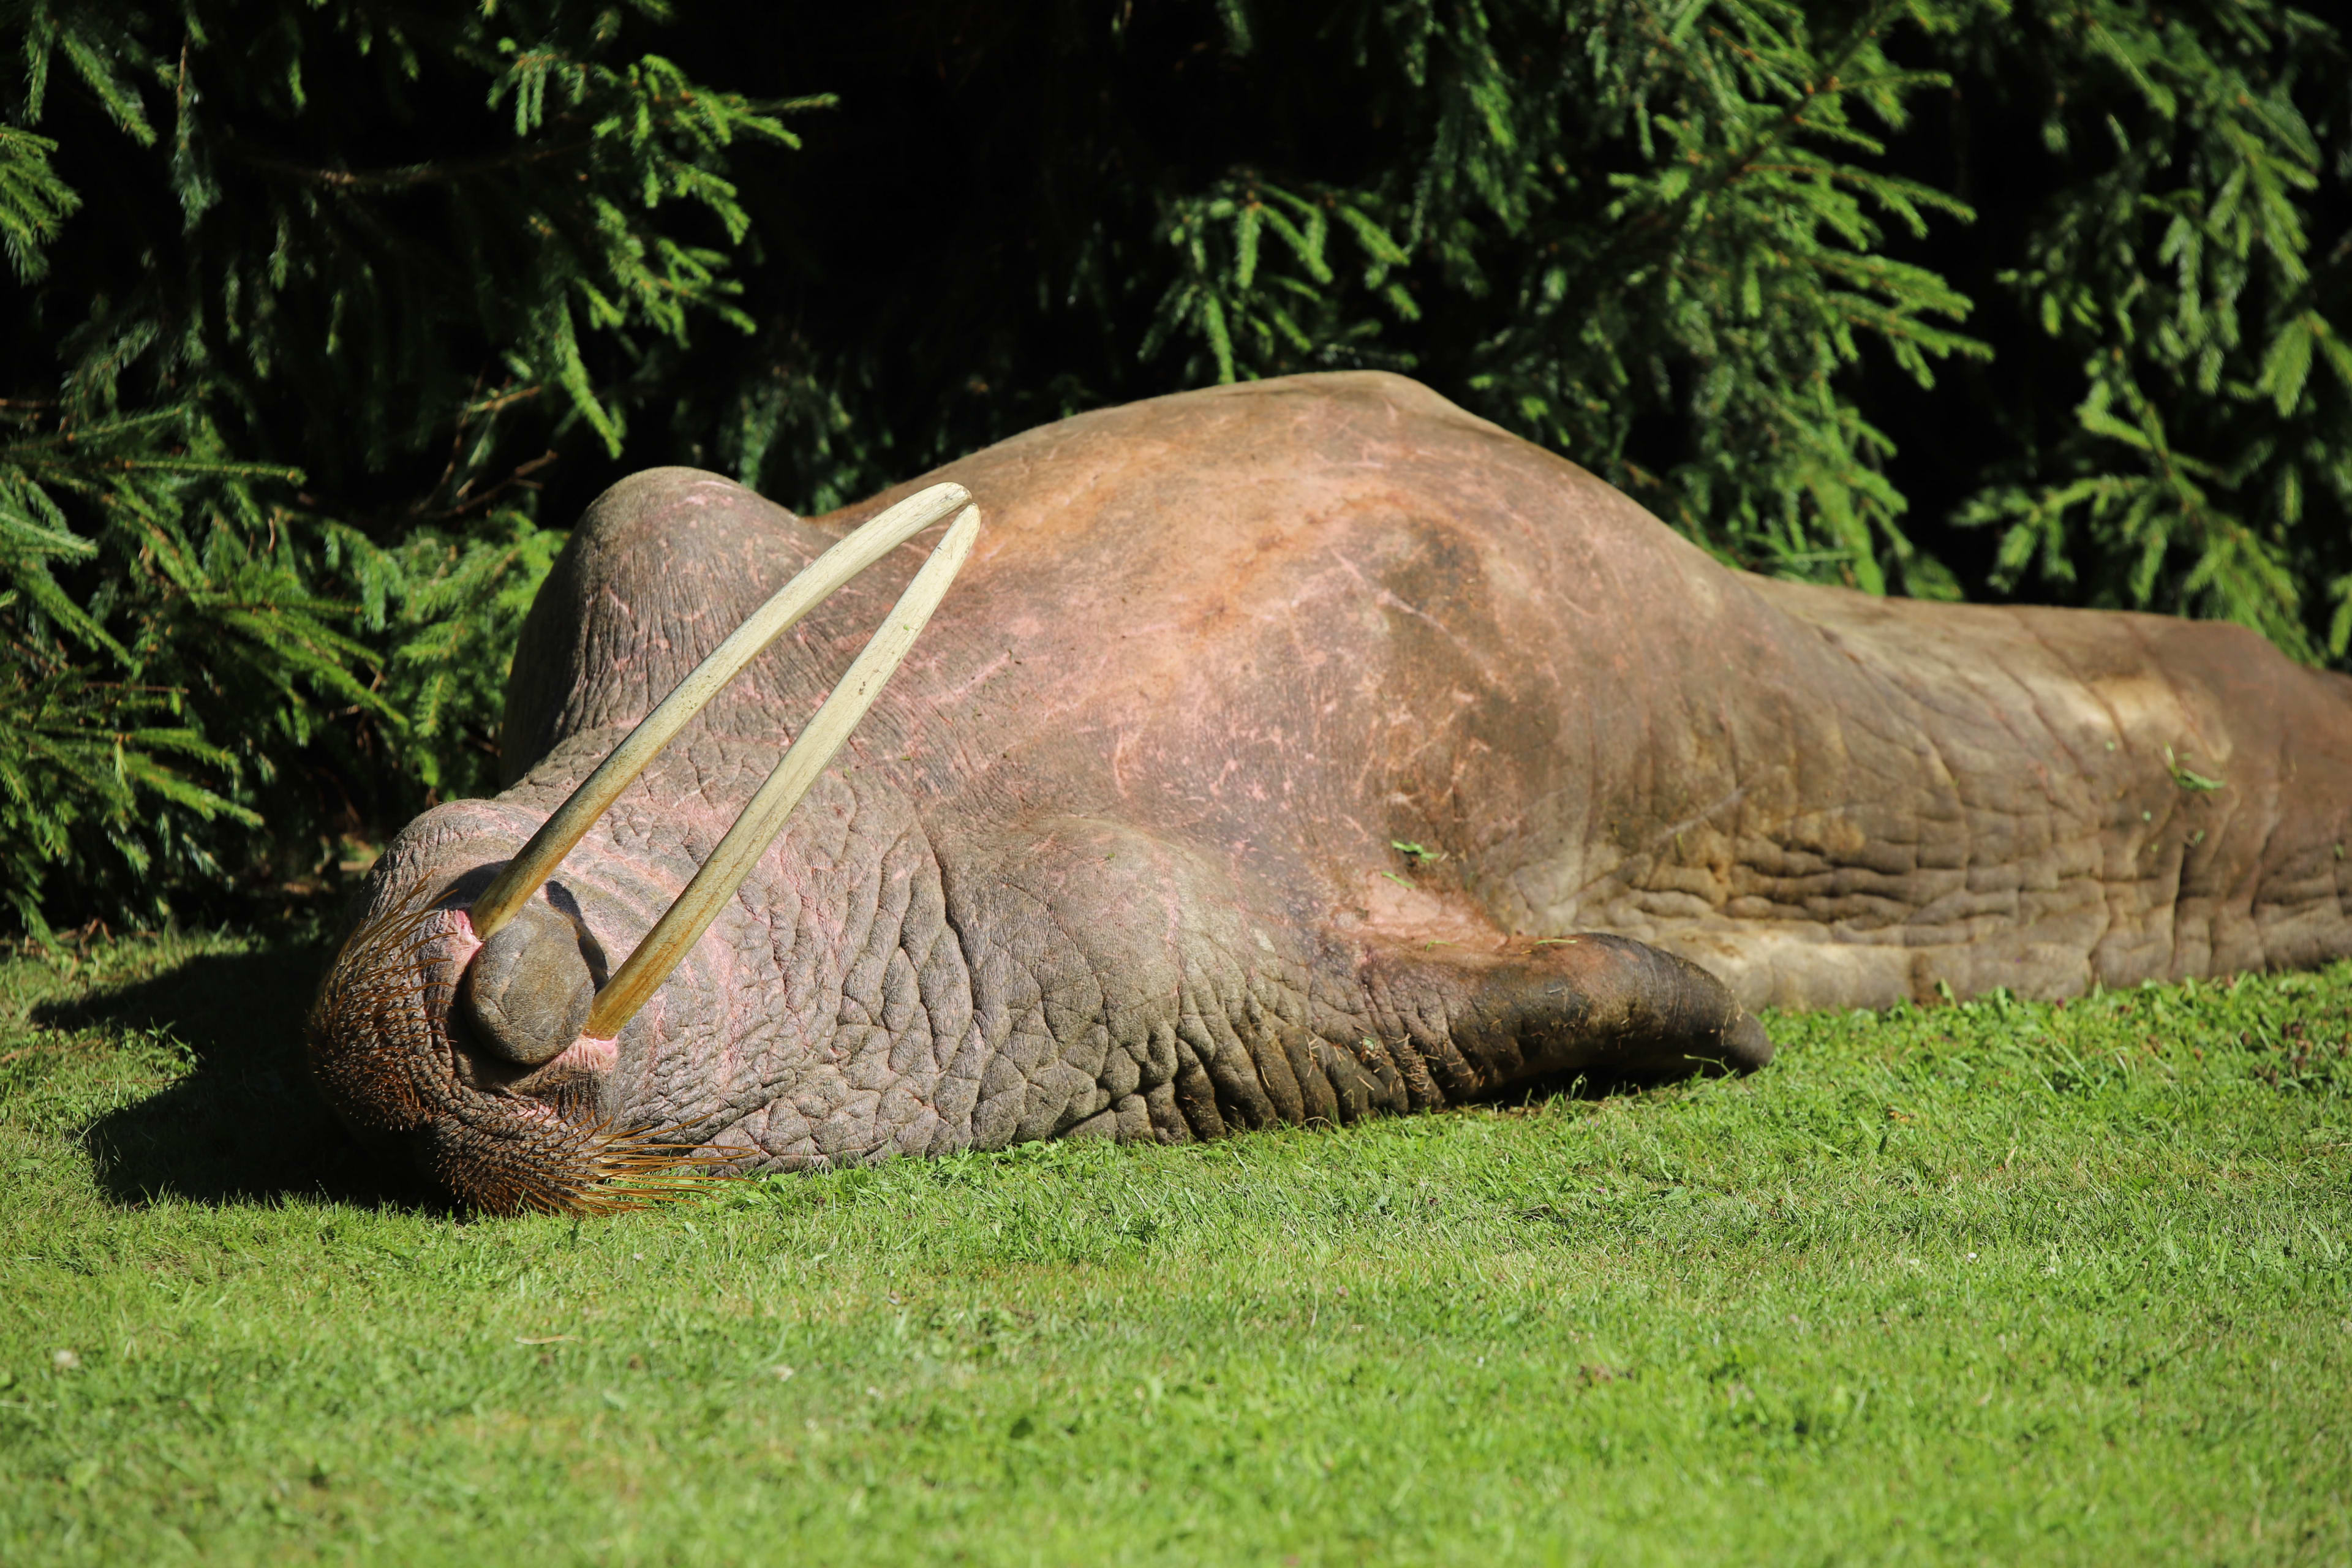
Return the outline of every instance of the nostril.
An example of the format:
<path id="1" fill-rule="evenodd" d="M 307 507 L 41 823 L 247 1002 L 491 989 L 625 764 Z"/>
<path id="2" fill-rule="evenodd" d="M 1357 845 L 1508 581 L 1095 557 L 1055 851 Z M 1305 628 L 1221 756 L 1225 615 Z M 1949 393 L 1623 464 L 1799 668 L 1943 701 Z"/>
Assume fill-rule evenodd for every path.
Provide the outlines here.
<path id="1" fill-rule="evenodd" d="M 594 997 L 594 981 L 571 921 L 545 904 L 534 902 L 489 937 L 469 964 L 461 984 L 459 1001 L 480 1043 L 505 1059 L 524 1066 L 537 1066 L 557 1056 L 579 1037 Z"/>

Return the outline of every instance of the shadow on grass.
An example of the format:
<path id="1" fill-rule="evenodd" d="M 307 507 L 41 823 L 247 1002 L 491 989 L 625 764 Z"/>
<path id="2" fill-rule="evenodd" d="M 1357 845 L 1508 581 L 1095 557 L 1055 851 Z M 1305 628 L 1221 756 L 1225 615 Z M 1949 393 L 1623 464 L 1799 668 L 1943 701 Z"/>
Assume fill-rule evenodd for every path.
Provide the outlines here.
<path id="1" fill-rule="evenodd" d="M 164 1029 L 192 1050 L 194 1070 L 150 1098 L 98 1117 L 80 1133 L 102 1191 L 116 1202 L 131 1206 L 168 1197 L 215 1205 L 273 1200 L 299 1194 L 365 1205 L 438 1211 L 449 1205 L 399 1160 L 361 1146 L 328 1110 L 312 1086 L 302 1049 L 303 1023 L 312 990 L 332 951 L 324 938 L 307 934 L 268 941 L 247 952 L 196 953 L 147 978 L 34 1009 L 34 1021 L 58 1028 Z"/>

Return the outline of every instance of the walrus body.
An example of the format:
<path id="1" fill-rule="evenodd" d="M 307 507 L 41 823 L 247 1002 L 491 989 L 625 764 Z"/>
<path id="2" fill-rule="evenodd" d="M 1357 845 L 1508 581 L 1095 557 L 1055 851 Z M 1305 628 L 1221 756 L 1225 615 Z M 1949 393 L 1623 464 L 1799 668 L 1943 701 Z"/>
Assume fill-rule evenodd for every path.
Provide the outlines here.
<path id="1" fill-rule="evenodd" d="M 806 521 L 713 475 L 659 469 L 616 487 L 584 518 L 528 622 L 509 694 L 506 795 L 433 809 L 403 832 L 374 875 L 367 926 L 329 978 L 313 1041 L 321 1085 L 354 1124 L 408 1139 L 444 1182 L 490 1206 L 574 1202 L 605 1169 L 617 1134 L 682 1129 L 757 1167 L 810 1166 L 1084 1132 L 1165 1140 L 1445 1103 L 1557 1074 L 1643 1075 L 1761 1062 L 1756 1006 L 1865 1006 L 2006 986 L 2027 995 L 2321 962 L 2352 952 L 2352 679 L 2297 668 L 2242 628 L 2118 614 L 1922 605 L 1759 579 L 1722 567 L 1596 479 L 1394 376 L 1349 374 L 1193 393 L 1062 421 L 950 466 L 986 514 L 977 552 L 896 681 L 716 924 L 614 1047 L 556 1054 L 499 1045 L 506 1014 L 457 1004 L 474 944 L 455 912 L 643 713 L 783 580 L 886 500 Z M 677 893 L 914 568 L 902 550 L 754 663 L 574 850 L 499 972 L 604 974 Z"/>

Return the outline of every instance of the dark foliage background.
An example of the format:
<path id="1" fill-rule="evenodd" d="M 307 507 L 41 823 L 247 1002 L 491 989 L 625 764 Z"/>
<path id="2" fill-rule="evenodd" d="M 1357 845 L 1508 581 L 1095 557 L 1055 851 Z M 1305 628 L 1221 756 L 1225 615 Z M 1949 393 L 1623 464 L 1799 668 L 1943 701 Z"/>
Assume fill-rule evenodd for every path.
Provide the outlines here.
<path id="1" fill-rule="evenodd" d="M 2351 95 L 2340 28 L 2276 4 L 1750 4 L 1729 0 L 1115 0 L 1097 5 L 927 0 L 768 9 L 541 0 L 406 6 L 334 0 L 0 0 L 0 892 L 29 931 L 95 917 L 142 921 L 327 882 L 425 802 L 491 788 L 499 695 L 515 627 L 572 515 L 622 472 L 667 460 L 720 468 L 800 510 L 824 510 L 989 441 L 1076 410 L 1227 378 L 1359 365 L 1394 368 L 1601 473 L 1729 562 L 1880 592 L 2032 599 L 2238 618 L 2305 660 L 2344 662 L 2352 630 Z"/>

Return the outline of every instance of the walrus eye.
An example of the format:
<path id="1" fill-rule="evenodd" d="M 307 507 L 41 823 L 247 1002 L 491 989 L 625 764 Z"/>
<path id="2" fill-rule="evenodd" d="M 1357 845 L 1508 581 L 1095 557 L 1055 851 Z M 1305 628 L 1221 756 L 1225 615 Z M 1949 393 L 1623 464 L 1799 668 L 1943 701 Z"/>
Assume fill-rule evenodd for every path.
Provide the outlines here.
<path id="1" fill-rule="evenodd" d="M 961 486 L 943 482 L 895 505 L 843 540 L 788 583 L 683 679 L 570 795 L 469 908 L 468 920 L 486 946 L 513 920 L 608 807 L 661 750 L 749 661 L 857 574 L 957 507 L 964 508 L 884 622 L 688 885 L 595 997 L 579 1034 L 592 1039 L 613 1039 L 707 929 L 877 699 L 968 558 L 977 536 L 981 514 Z"/>

